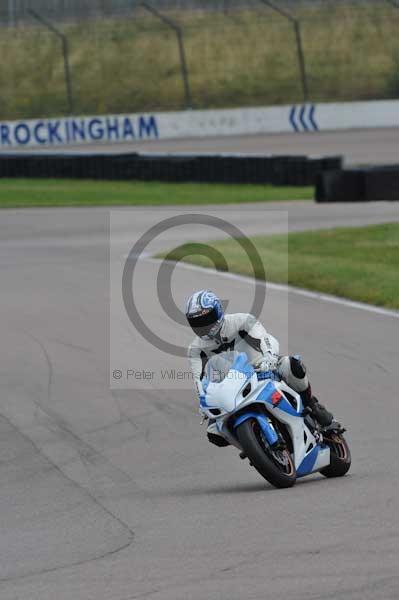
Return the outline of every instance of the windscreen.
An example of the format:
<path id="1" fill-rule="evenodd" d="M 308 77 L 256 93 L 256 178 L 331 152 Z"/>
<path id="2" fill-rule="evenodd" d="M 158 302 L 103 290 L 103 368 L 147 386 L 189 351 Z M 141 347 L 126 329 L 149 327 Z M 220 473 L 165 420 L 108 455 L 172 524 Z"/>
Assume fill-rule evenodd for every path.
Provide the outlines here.
<path id="1" fill-rule="evenodd" d="M 219 383 L 223 381 L 229 372 L 232 366 L 239 355 L 239 352 L 233 351 L 218 354 L 209 359 L 206 365 L 205 370 L 205 374 L 209 381 L 212 382 Z"/>

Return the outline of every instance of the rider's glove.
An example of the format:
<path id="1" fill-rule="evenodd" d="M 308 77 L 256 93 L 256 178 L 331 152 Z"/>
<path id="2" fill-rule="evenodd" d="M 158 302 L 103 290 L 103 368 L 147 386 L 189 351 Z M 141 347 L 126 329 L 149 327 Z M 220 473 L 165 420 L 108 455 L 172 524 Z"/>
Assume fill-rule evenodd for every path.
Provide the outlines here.
<path id="1" fill-rule="evenodd" d="M 277 360 L 272 356 L 268 356 L 270 357 L 263 357 L 259 358 L 256 362 L 253 363 L 255 370 L 263 372 L 267 371 L 271 371 L 275 369 L 277 365 Z"/>

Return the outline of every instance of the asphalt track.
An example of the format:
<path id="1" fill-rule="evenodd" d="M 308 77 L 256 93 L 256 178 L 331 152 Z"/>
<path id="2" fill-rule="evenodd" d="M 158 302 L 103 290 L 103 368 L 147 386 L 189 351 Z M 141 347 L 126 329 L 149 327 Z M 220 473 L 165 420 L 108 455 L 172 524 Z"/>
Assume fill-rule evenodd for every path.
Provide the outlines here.
<path id="1" fill-rule="evenodd" d="M 148 152 L 234 152 L 273 154 L 342 155 L 348 165 L 381 164 L 397 164 L 398 160 L 399 136 L 399 128 L 372 129 L 302 133 L 273 134 L 253 136 L 235 136 L 212 138 L 147 141 L 138 141 L 133 143 L 115 144 L 106 146 L 98 144 L 79 146 L 68 146 L 68 150 L 96 151 L 121 152 L 143 151 Z"/>
<path id="2" fill-rule="evenodd" d="M 291 600 L 397 600 L 399 595 L 398 442 L 399 405 L 397 395 L 399 319 L 290 294 L 286 327 L 287 294 L 269 290 L 262 319 L 273 334 L 282 338 L 283 350 L 300 351 L 310 368 L 314 389 L 350 429 L 348 436 L 353 452 L 353 468 L 346 478 L 334 481 L 315 476 L 301 481 L 291 490 L 275 491 L 231 449 L 217 449 L 206 442 L 192 394 L 182 390 L 109 390 L 109 287 L 108 212 L 104 209 L 2 210 L 0 223 L 1 313 L 0 367 L 0 600 L 124 600 L 140 598 L 166 600 L 246 600 L 272 598 Z M 399 205 L 392 203 L 324 206 L 289 204 L 289 229 L 399 220 Z M 173 278 L 177 303 L 192 289 L 210 286 L 232 301 L 232 311 L 247 308 L 249 287 L 246 283 L 178 267 Z M 284 219 L 272 210 L 282 206 L 266 205 L 263 224 L 253 217 L 252 207 L 229 207 L 228 219 L 255 232 L 284 230 Z M 169 212 L 160 210 L 146 212 L 131 210 L 135 217 L 133 229 L 123 226 L 116 236 L 135 238 Z M 157 299 L 144 289 L 144 316 L 160 325 L 163 333 L 173 337 L 176 329 L 168 319 L 159 319 Z M 152 365 L 155 355 L 138 337 L 133 360 Z M 142 260 L 148 289 L 156 278 L 158 263 Z M 188 233 L 171 233 L 168 243 L 184 241 Z M 189 332 L 179 328 L 181 343 L 188 343 Z M 174 364 L 167 355 L 164 364 Z"/>
<path id="3" fill-rule="evenodd" d="M 341 155 L 345 157 L 345 161 L 349 165 L 382 164 L 397 164 L 398 160 L 399 136 L 399 128 L 374 129 L 297 133 L 221 137 L 215 138 L 139 141 L 132 143 L 125 143 L 108 145 L 100 144 L 89 144 L 67 147 L 67 151 L 104 151 L 114 153 L 121 153 L 138 151 L 151 152 L 235 152 L 270 154 Z M 36 150 L 45 152 L 49 149 L 43 148 Z"/>

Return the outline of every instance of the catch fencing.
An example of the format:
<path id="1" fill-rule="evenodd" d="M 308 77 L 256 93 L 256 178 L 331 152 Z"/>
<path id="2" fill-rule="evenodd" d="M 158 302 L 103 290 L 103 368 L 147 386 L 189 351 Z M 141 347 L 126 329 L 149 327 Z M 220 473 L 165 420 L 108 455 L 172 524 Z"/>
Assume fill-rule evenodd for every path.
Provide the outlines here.
<path id="1" fill-rule="evenodd" d="M 59 22 L 63 20 L 78 20 L 93 18 L 126 15 L 139 6 L 141 0 L 0 0 L 0 23 L 11 25 L 28 20 L 27 13 L 30 9 L 40 12 L 44 17 L 53 19 Z M 224 12 L 246 9 L 257 9 L 259 0 L 153 0 L 152 4 L 156 9 L 170 11 L 190 11 L 194 10 Z M 279 7 L 291 9 L 300 4 L 308 6 L 326 4 L 331 4 L 331 0 L 276 0 Z M 357 4 L 371 4 L 377 0 L 357 0 Z M 334 0 L 334 4 L 348 2 L 348 0 Z"/>
<path id="2" fill-rule="evenodd" d="M 70 115 L 89 115 L 273 105 L 397 98 L 399 94 L 399 0 L 348 0 L 344 1 L 312 0 L 290 2 L 286 0 L 196 1 L 148 0 L 138 1 L 78 0 L 0 0 L 0 17 L 3 24 L 0 37 L 0 121 Z"/>

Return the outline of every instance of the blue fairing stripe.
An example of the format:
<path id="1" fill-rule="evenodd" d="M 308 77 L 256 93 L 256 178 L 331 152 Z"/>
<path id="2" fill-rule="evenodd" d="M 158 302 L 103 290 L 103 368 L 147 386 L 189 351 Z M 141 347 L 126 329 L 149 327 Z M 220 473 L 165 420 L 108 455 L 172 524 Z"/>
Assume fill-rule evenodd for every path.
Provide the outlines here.
<path id="1" fill-rule="evenodd" d="M 277 389 L 275 385 L 271 382 L 269 382 L 263 390 L 262 390 L 257 398 L 259 400 L 267 401 L 276 390 Z"/>
<path id="2" fill-rule="evenodd" d="M 318 456 L 319 450 L 319 446 L 315 446 L 311 451 L 304 459 L 297 469 L 297 476 L 299 477 L 304 476 L 311 473 Z"/>
<path id="3" fill-rule="evenodd" d="M 249 412 L 241 415 L 237 418 L 234 424 L 234 428 L 236 428 L 240 425 L 247 420 L 251 418 L 255 418 L 258 422 L 269 444 L 272 445 L 278 441 L 278 437 L 273 427 L 265 416 L 258 413 L 253 412 Z"/>
<path id="4" fill-rule="evenodd" d="M 274 407 L 271 396 L 275 391 L 279 391 L 273 383 L 269 382 L 267 386 L 263 389 L 257 398 L 257 400 L 262 400 L 260 401 L 266 402 Z M 280 401 L 277 406 L 281 410 L 293 416 L 301 416 L 286 399 L 282 394 Z"/>
<path id="5" fill-rule="evenodd" d="M 259 415 L 259 413 L 252 412 L 248 412 L 239 416 L 235 421 L 234 424 L 234 428 L 236 428 L 245 421 L 249 419 L 250 418 L 257 418 Z"/>
<path id="6" fill-rule="evenodd" d="M 281 378 L 279 374 L 275 371 L 259 371 L 261 372 L 257 372 L 257 377 L 258 381 L 269 379 L 277 381 L 281 381 Z"/>
<path id="7" fill-rule="evenodd" d="M 207 403 L 206 402 L 206 393 L 209 383 L 209 379 L 206 377 L 205 376 L 202 380 L 202 388 L 205 393 L 200 395 L 200 406 L 203 407 L 208 407 Z"/>
<path id="8" fill-rule="evenodd" d="M 202 386 L 202 387 L 205 393 L 206 393 L 209 384 L 209 380 L 208 377 L 203 377 L 202 382 L 201 380 Z"/>

